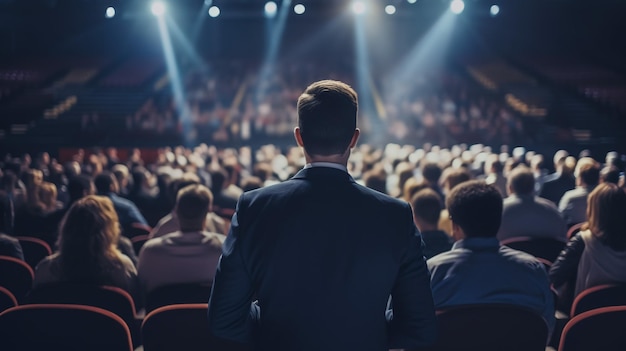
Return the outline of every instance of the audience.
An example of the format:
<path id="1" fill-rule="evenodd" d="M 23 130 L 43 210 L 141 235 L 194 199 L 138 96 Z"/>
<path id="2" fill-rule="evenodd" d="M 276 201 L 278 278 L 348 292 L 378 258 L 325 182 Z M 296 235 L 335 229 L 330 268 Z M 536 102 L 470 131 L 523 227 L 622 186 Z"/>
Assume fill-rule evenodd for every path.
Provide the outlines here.
<path id="1" fill-rule="evenodd" d="M 587 288 L 603 284 L 616 283 L 626 283 L 626 215 L 626 193 L 616 185 L 611 183 L 606 183 L 598 186 L 588 196 L 586 209 L 588 221 L 581 232 L 572 237 L 551 268 L 550 273 L 551 282 L 559 291 L 559 298 L 571 303 L 574 297 Z"/>
<path id="2" fill-rule="evenodd" d="M 422 239 L 425 244 L 423 251 L 424 256 L 428 259 L 438 254 L 449 250 L 452 246 L 452 239 L 448 234 L 438 229 L 438 223 L 442 206 L 442 201 L 439 195 L 432 189 L 427 188 L 417 192 L 412 198 L 410 202 L 412 207 L 415 223 L 421 233 Z"/>
<path id="3" fill-rule="evenodd" d="M 568 167 L 566 161 L 569 154 L 564 150 L 558 150 L 553 157 L 554 161 L 555 172 L 545 177 L 543 181 L 543 185 L 540 194 L 541 197 L 551 201 L 555 204 L 559 204 L 559 201 L 565 192 L 574 189 L 576 185 L 576 181 L 573 175 L 573 168 Z"/>
<path id="4" fill-rule="evenodd" d="M 18 239 L 14 238 L 10 236 L 0 232 L 0 256 L 6 256 L 16 258 L 22 260 L 24 260 L 23 250 Z"/>
<path id="5" fill-rule="evenodd" d="M 117 249 L 117 244 L 120 234 L 118 217 L 110 199 L 100 196 L 90 195 L 75 202 L 68 211 L 61 224 L 58 246 L 58 252 L 46 258 L 36 266 L 33 288 L 52 283 L 64 282 L 116 286 L 128 291 L 136 300 L 140 297 L 138 287 L 136 270 L 131 260 Z"/>
<path id="6" fill-rule="evenodd" d="M 532 171 L 524 166 L 518 166 L 509 175 L 507 188 L 510 196 L 505 199 L 503 204 L 502 223 L 498 232 L 497 237 L 500 241 L 516 237 L 549 238 L 562 241 L 566 241 L 567 228 L 561 214 L 553 203 L 547 200 L 534 195 L 535 189 L 535 179 Z"/>
<path id="7" fill-rule="evenodd" d="M 480 181 L 469 181 L 454 188 L 447 198 L 446 203 L 452 221 L 454 236 L 463 238 L 455 243 L 450 251 L 436 256 L 427 261 L 431 276 L 431 284 L 436 310 L 459 305 L 496 303 L 518 305 L 529 309 L 542 316 L 552 331 L 555 322 L 553 298 L 547 274 L 542 264 L 528 254 L 499 245 L 496 235 L 500 226 L 502 211 L 502 198 L 497 189 Z"/>
<path id="8" fill-rule="evenodd" d="M 115 176 L 109 172 L 103 172 L 95 177 L 94 182 L 97 194 L 99 195 L 108 197 L 112 202 L 119 218 L 119 222 L 123 231 L 129 230 L 134 223 L 145 225 L 147 225 L 147 222 L 134 203 L 118 195 L 119 187 Z"/>
<path id="9" fill-rule="evenodd" d="M 566 222 L 569 226 L 586 221 L 587 196 L 594 188 L 598 184 L 599 180 L 600 169 L 597 161 L 589 157 L 584 157 L 579 160 L 576 166 L 575 172 L 576 178 L 576 188 L 568 191 L 563 195 L 559 202 L 559 208 Z"/>
<path id="10" fill-rule="evenodd" d="M 213 279 L 222 248 L 225 236 L 221 234 L 206 231 L 206 219 L 212 204 L 212 195 L 209 189 L 201 185 L 189 185 L 179 191 L 174 212 L 180 224 L 180 229 L 146 242 L 139 255 L 138 276 L 144 292 L 149 292 L 158 287 L 166 285 L 188 283 L 211 284 Z"/>

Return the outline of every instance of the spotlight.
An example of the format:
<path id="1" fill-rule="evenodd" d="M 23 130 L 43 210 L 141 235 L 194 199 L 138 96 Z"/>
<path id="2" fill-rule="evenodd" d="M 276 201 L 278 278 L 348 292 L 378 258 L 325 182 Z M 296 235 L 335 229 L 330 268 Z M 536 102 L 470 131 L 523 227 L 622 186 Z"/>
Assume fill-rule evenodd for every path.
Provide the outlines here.
<path id="1" fill-rule="evenodd" d="M 388 15 L 392 15 L 396 13 L 396 7 L 393 5 L 388 5 L 385 7 L 385 11 Z"/>
<path id="2" fill-rule="evenodd" d="M 492 5 L 490 8 L 490 12 L 491 16 L 497 16 L 499 14 L 500 10 L 499 6 L 497 5 Z"/>
<path id="3" fill-rule="evenodd" d="M 359 15 L 363 14 L 366 10 L 366 6 L 364 2 L 360 1 L 354 1 L 352 4 L 352 10 L 354 14 Z"/>
<path id="4" fill-rule="evenodd" d="M 219 7 L 215 6 L 211 6 L 208 11 L 209 16 L 213 18 L 217 17 L 219 16 L 221 12 Z"/>
<path id="5" fill-rule="evenodd" d="M 458 15 L 458 14 L 462 13 L 465 7 L 465 5 L 463 1 L 461 0 L 453 0 L 450 4 L 450 9 L 453 13 Z"/>
<path id="6" fill-rule="evenodd" d="M 413 4 L 417 2 L 417 0 L 407 0 L 408 3 Z"/>
<path id="7" fill-rule="evenodd" d="M 268 17 L 274 17 L 276 14 L 278 8 L 277 4 L 273 1 L 270 1 L 266 3 L 264 8 L 265 12 L 265 15 Z"/>
<path id="8" fill-rule="evenodd" d="M 115 8 L 111 6 L 108 6 L 105 12 L 105 17 L 111 19 L 109 18 L 113 18 L 115 16 L 116 12 Z"/>
<path id="9" fill-rule="evenodd" d="M 214 0 L 205 0 L 204 2 L 205 6 L 207 6 L 208 7 L 212 5 L 213 1 Z"/>
<path id="10" fill-rule="evenodd" d="M 164 3 L 160 1 L 156 1 L 152 3 L 151 7 L 151 11 L 153 15 L 157 16 L 161 16 L 165 13 L 166 7 Z"/>
<path id="11" fill-rule="evenodd" d="M 306 9 L 304 5 L 302 4 L 298 4 L 294 6 L 294 12 L 299 15 L 304 14 L 304 13 Z"/>

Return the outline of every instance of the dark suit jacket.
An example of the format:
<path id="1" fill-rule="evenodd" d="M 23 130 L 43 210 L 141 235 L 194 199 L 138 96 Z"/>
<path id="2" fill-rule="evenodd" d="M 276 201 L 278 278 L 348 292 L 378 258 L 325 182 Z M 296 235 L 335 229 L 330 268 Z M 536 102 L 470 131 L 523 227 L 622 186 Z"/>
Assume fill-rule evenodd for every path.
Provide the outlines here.
<path id="1" fill-rule="evenodd" d="M 420 236 L 413 222 L 411 210 L 408 204 L 356 184 L 350 175 L 338 168 L 316 167 L 303 170 L 286 182 L 246 193 L 240 198 L 214 282 L 208 313 L 211 332 L 218 338 L 254 344 L 256 350 L 297 351 L 339 350 L 382 351 L 391 348 L 414 348 L 428 344 L 435 339 L 435 317 L 428 272 L 422 253 Z M 258 299 L 260 318 L 254 325 L 250 318 L 250 303 L 254 296 Z M 384 317 L 390 294 L 393 299 L 393 320 Z"/>
<path id="2" fill-rule="evenodd" d="M 551 201 L 558 206 L 560 200 L 564 193 L 575 188 L 576 186 L 574 177 L 570 175 L 566 175 L 561 173 L 554 173 L 546 176 L 540 193 L 540 197 L 544 198 Z"/>

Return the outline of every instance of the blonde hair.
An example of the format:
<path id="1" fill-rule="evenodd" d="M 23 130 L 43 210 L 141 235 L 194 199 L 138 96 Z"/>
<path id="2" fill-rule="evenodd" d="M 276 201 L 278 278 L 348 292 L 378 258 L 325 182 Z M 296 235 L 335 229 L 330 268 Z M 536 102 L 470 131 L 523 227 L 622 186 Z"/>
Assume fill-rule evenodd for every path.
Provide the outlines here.
<path id="1" fill-rule="evenodd" d="M 120 232 L 119 221 L 112 202 L 108 197 L 90 195 L 76 201 L 69 209 L 60 226 L 60 234 L 58 242 L 60 263 L 62 276 L 69 281 L 85 283 L 110 284 L 111 271 L 122 266 L 121 255 L 117 248 Z"/>
<path id="2" fill-rule="evenodd" d="M 587 201 L 587 214 L 588 220 L 586 228 L 590 230 L 594 236 L 615 250 L 622 251 L 626 250 L 626 217 L 623 216 L 626 211 L 626 194 L 623 189 L 612 183 L 604 183 L 597 186 L 589 195 Z"/>
<path id="3" fill-rule="evenodd" d="M 55 184 L 48 182 L 43 182 L 39 188 L 39 196 L 41 201 L 45 207 L 45 211 L 51 211 L 56 208 L 57 192 L 57 188 Z"/>

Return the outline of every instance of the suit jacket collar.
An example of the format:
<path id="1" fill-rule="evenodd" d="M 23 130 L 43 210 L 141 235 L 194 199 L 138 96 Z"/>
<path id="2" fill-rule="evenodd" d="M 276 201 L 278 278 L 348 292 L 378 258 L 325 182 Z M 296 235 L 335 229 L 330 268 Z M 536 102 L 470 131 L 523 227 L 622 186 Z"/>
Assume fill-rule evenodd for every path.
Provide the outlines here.
<path id="1" fill-rule="evenodd" d="M 354 179 L 352 178 L 350 174 L 342 170 L 336 168 L 326 167 L 308 167 L 310 168 L 305 168 L 299 171 L 292 179 L 302 179 L 311 180 L 326 179 L 330 181 L 346 181 L 350 182 L 355 183 Z"/>

